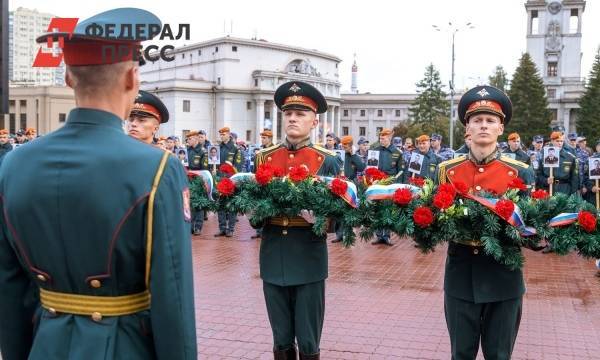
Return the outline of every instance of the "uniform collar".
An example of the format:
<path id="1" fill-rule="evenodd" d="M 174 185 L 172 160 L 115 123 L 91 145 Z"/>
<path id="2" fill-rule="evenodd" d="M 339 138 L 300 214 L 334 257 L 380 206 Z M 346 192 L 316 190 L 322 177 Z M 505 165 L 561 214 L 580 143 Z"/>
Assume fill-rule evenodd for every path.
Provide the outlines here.
<path id="1" fill-rule="evenodd" d="M 468 156 L 467 156 L 470 161 L 477 165 L 486 165 L 492 161 L 499 158 L 501 154 L 500 153 L 497 148 L 489 155 L 485 158 L 480 161 L 477 160 L 474 155 L 473 155 L 471 150 L 469 150 Z"/>
<path id="2" fill-rule="evenodd" d="M 307 138 L 301 141 L 297 144 L 290 144 L 287 138 L 282 142 L 282 145 L 286 147 L 289 150 L 298 150 L 300 149 L 311 145 L 311 141 L 309 136 Z"/>
<path id="3" fill-rule="evenodd" d="M 123 120 L 113 113 L 98 109 L 84 108 L 78 107 L 70 111 L 67 120 L 67 124 L 84 124 L 108 127 L 118 129 L 122 132 L 124 132 L 123 127 Z"/>

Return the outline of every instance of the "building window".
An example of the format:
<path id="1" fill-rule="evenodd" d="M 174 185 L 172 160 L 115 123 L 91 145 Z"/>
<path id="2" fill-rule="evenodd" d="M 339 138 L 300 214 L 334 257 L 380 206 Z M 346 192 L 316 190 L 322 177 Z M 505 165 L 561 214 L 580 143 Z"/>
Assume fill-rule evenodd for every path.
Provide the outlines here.
<path id="1" fill-rule="evenodd" d="M 246 102 L 246 106 L 247 110 L 251 110 L 252 108 L 252 102 Z"/>
<path id="2" fill-rule="evenodd" d="M 366 110 L 362 109 L 364 110 L 360 110 L 360 116 L 362 117 L 366 116 Z"/>
<path id="3" fill-rule="evenodd" d="M 15 100 L 10 100 L 9 102 L 9 106 L 12 107 L 16 106 L 15 105 Z"/>
<path id="4" fill-rule="evenodd" d="M 182 55 L 182 59 L 185 58 L 185 53 L 180 54 Z"/>
<path id="5" fill-rule="evenodd" d="M 232 46 L 232 50 L 233 52 L 237 52 L 237 46 Z"/>
<path id="6" fill-rule="evenodd" d="M 251 141 L 252 130 L 251 132 L 251 130 L 247 130 L 246 133 L 246 141 Z"/>
<path id="7" fill-rule="evenodd" d="M 401 110 L 395 110 L 395 115 L 396 117 L 400 117 L 401 115 Z"/>
<path id="8" fill-rule="evenodd" d="M 359 127 L 359 136 L 366 136 L 366 127 Z"/>
<path id="9" fill-rule="evenodd" d="M 539 24 L 538 11 L 536 10 L 532 10 L 531 13 L 530 33 L 530 34 L 534 35 L 538 35 L 539 33 Z"/>
<path id="10" fill-rule="evenodd" d="M 347 109 L 343 110 L 343 115 L 344 117 L 348 117 L 348 115 L 349 113 Z"/>
<path id="11" fill-rule="evenodd" d="M 26 108 L 27 106 L 27 101 L 25 100 L 20 100 L 20 107 L 22 108 Z"/>
<path id="12" fill-rule="evenodd" d="M 557 119 L 557 109 L 548 109 L 550 110 L 551 118 L 551 122 L 555 122 Z"/>
<path id="13" fill-rule="evenodd" d="M 60 123 L 64 123 L 66 120 L 66 114 L 64 113 L 59 113 L 59 119 L 58 119 Z"/>
<path id="14" fill-rule="evenodd" d="M 215 53 L 219 51 L 219 47 L 217 47 L 219 46 L 215 47 Z"/>
<path id="15" fill-rule="evenodd" d="M 221 85 L 221 77 L 218 77 L 217 80 L 217 85 Z"/>
<path id="16" fill-rule="evenodd" d="M 264 118 L 267 119 L 271 119 L 271 115 L 270 111 L 265 111 L 264 114 Z"/>
<path id="17" fill-rule="evenodd" d="M 571 15 L 569 21 L 569 33 L 574 34 L 578 33 L 579 27 L 579 22 L 578 9 L 571 9 Z"/>
<path id="18" fill-rule="evenodd" d="M 345 136 L 349 135 L 349 127 L 345 127 L 347 126 L 343 127 L 342 128 L 342 135 Z"/>
<path id="19" fill-rule="evenodd" d="M 259 82 L 258 79 L 254 79 L 254 86 L 257 87 L 259 86 Z"/>
<path id="20" fill-rule="evenodd" d="M 190 112 L 190 100 L 183 100 L 183 112 Z"/>
<path id="21" fill-rule="evenodd" d="M 383 129 L 383 127 L 376 127 L 376 133 L 378 137 L 380 133 Z"/>
<path id="22" fill-rule="evenodd" d="M 200 57 L 201 53 L 201 50 L 198 50 L 198 54 Z"/>
<path id="23" fill-rule="evenodd" d="M 556 89 L 548 89 L 547 92 L 547 96 L 549 99 L 553 99 L 556 98 Z"/>
<path id="24" fill-rule="evenodd" d="M 15 113 L 10 113 L 9 116 L 9 131 L 11 134 L 15 134 L 16 130 L 16 117 Z"/>
<path id="25" fill-rule="evenodd" d="M 547 69 L 547 76 L 550 77 L 556 77 L 557 75 L 557 62 L 548 62 Z"/>
<path id="26" fill-rule="evenodd" d="M 21 113 L 20 116 L 20 128 L 22 129 L 26 129 L 27 127 L 27 114 L 25 113 Z"/>
<path id="27" fill-rule="evenodd" d="M 378 117 L 382 117 L 383 115 L 383 110 L 377 110 L 377 115 Z"/>

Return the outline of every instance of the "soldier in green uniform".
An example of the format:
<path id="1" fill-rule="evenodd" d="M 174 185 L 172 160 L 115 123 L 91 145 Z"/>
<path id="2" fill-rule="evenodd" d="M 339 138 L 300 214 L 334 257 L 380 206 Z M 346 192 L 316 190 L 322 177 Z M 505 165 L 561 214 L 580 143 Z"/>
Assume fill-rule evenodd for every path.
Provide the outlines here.
<path id="1" fill-rule="evenodd" d="M 571 152 L 564 150 L 564 136 L 559 132 L 552 132 L 551 139 L 552 146 L 561 149 L 560 153 L 553 158 L 547 159 L 548 157 L 540 160 L 537 172 L 537 188 L 549 189 L 549 185 L 553 184 L 553 193 L 574 194 L 579 188 L 580 180 L 578 170 L 578 162 L 575 156 Z M 550 167 L 544 167 L 544 164 L 550 164 L 558 162 L 558 167 L 554 167 L 552 177 L 550 175 Z"/>
<path id="2" fill-rule="evenodd" d="M 169 122 L 168 111 L 160 99 L 156 96 L 146 91 L 140 90 L 138 95 L 135 100 L 134 106 L 127 122 L 129 135 L 147 144 L 153 144 L 156 135 L 159 130 L 161 124 Z"/>
<path id="3" fill-rule="evenodd" d="M 274 360 L 296 360 L 296 341 L 300 359 L 320 359 L 319 345 L 322 331 L 325 307 L 325 280 L 328 275 L 328 260 L 326 236 L 314 234 L 311 228 L 314 220 L 309 211 L 303 211 L 300 216 L 289 218 L 280 216 L 269 219 L 264 225 L 260 250 L 260 274 L 262 279 L 267 310 L 273 334 L 274 344 Z M 281 85 L 276 91 L 274 98 L 276 104 L 283 113 L 283 126 L 286 137 L 282 143 L 262 150 L 256 155 L 257 166 L 268 163 L 288 171 L 290 167 L 303 165 L 308 167 L 309 173 L 313 175 L 336 176 L 341 169 L 335 153 L 310 143 L 310 131 L 318 126 L 317 114 L 327 111 L 327 101 L 316 88 L 303 82 L 293 81 Z"/>
<path id="4" fill-rule="evenodd" d="M 261 143 L 260 148 L 263 149 L 274 146 L 273 145 L 273 134 L 271 130 L 266 129 L 260 133 L 260 138 Z M 258 228 L 257 228 L 255 234 L 251 236 L 251 239 L 256 239 L 261 238 L 262 234 L 262 229 Z M 255 155 L 251 154 L 252 155 L 249 155 L 253 157 L 253 161 L 255 161 Z M 253 172 L 257 171 L 256 170 L 256 166 L 253 167 Z"/>
<path id="5" fill-rule="evenodd" d="M 455 155 L 454 157 L 465 155 L 469 153 L 472 140 L 471 135 L 465 131 L 464 138 L 465 143 L 455 151 Z"/>
<path id="6" fill-rule="evenodd" d="M 412 176 L 423 178 L 427 178 L 435 180 L 438 164 L 442 162 L 442 158 L 438 155 L 434 153 L 430 146 L 430 137 L 427 135 L 422 135 L 416 138 L 417 148 L 412 154 L 418 154 L 422 156 L 423 160 L 416 169 L 416 172 L 411 172 L 409 167 L 410 159 L 406 159 L 405 163 L 408 165 L 404 168 L 403 178 L 403 182 L 407 184 Z"/>
<path id="7" fill-rule="evenodd" d="M 354 182 L 356 181 L 357 175 L 358 172 L 362 172 L 366 166 L 359 155 L 355 153 L 352 153 L 353 149 L 353 139 L 351 135 L 341 137 L 340 143 L 345 153 L 344 159 L 344 163 L 343 167 L 344 171 L 342 175 L 348 179 Z M 341 220 L 337 219 L 336 218 L 335 227 L 336 238 L 332 240 L 332 244 L 333 243 L 341 242 L 343 238 L 343 231 L 342 224 Z"/>
<path id="8" fill-rule="evenodd" d="M 220 165 L 227 163 L 233 166 L 238 172 L 242 170 L 242 152 L 239 150 L 231 136 L 230 127 L 224 127 L 219 130 L 219 134 L 221 139 L 220 150 Z M 218 237 L 223 236 L 232 237 L 236 222 L 237 222 L 237 213 L 233 212 L 219 211 L 218 214 L 219 232 L 213 236 Z M 224 174 L 218 170 L 217 173 L 218 176 L 224 176 Z"/>
<path id="9" fill-rule="evenodd" d="M 508 156 L 518 161 L 529 164 L 529 157 L 526 152 L 523 151 L 521 147 L 521 141 L 520 137 L 518 133 L 515 132 L 508 135 L 508 147 L 503 153 L 503 155 Z"/>
<path id="10" fill-rule="evenodd" d="M 189 170 L 208 170 L 208 166 L 205 163 L 206 154 L 206 150 L 199 142 L 199 131 L 190 131 L 186 136 L 188 146 L 187 148 L 188 160 L 188 164 Z"/>
<path id="11" fill-rule="evenodd" d="M 403 161 L 402 152 L 395 146 L 391 142 L 393 131 L 389 129 L 382 129 L 379 134 L 379 145 L 372 150 L 379 150 L 378 169 L 384 172 L 389 176 L 396 177 L 397 182 L 401 182 L 404 165 L 403 167 Z M 391 247 L 393 244 L 390 238 L 390 232 L 387 230 L 376 231 L 376 238 L 370 243 L 374 245 L 382 243 Z"/>
<path id="12" fill-rule="evenodd" d="M 444 300 L 446 321 L 450 337 L 451 355 L 452 360 L 474 360 L 481 346 L 485 359 L 510 359 L 518 331 L 522 307 L 522 297 L 525 291 L 522 270 L 511 270 L 484 253 L 481 242 L 477 239 L 464 239 L 464 241 L 449 242 L 445 269 L 444 288 L 445 296 Z M 466 92 L 461 99 L 458 107 L 459 117 L 473 138 L 468 155 L 440 163 L 438 177 L 440 183 L 464 182 L 469 190 L 475 192 L 483 190 L 504 193 L 513 179 L 518 176 L 530 187 L 534 181 L 533 173 L 527 164 L 502 156 L 497 149 L 497 140 L 512 116 L 512 106 L 510 100 L 502 91 L 490 86 L 479 86 Z"/>
<path id="13" fill-rule="evenodd" d="M 137 141 L 123 132 L 123 120 L 128 118 L 139 89 L 138 65 L 132 55 L 144 37 L 131 40 L 93 37 L 85 34 L 86 27 L 93 23 L 103 27 L 107 24 L 138 26 L 160 25 L 160 20 L 153 14 L 140 9 L 124 8 L 105 12 L 79 23 L 71 38 L 66 32 L 43 35 L 36 41 L 46 43 L 48 37 L 63 37 L 67 84 L 74 89 L 77 107 L 71 111 L 63 127 L 7 155 L 0 169 L 0 238 L 0 344 L 3 360 L 24 359 L 197 359 L 190 233 L 189 192 L 185 172 L 180 162 L 169 153 Z M 127 47 L 114 57 L 101 56 L 105 46 Z"/>

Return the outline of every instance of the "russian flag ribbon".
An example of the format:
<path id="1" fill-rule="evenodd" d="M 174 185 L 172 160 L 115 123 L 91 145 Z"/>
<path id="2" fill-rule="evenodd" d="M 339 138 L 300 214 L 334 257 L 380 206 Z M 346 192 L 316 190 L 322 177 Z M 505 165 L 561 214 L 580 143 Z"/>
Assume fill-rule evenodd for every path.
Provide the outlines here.
<path id="1" fill-rule="evenodd" d="M 550 227 L 555 227 L 564 226 L 572 224 L 576 222 L 578 218 L 578 213 L 560 213 L 560 214 L 550 219 L 549 224 Z"/>
<path id="2" fill-rule="evenodd" d="M 368 187 L 365 193 L 366 199 L 369 201 L 374 201 L 381 200 L 392 199 L 395 192 L 399 189 L 408 189 L 413 193 L 413 197 L 418 194 L 422 189 L 414 185 L 404 184 L 396 184 L 382 185 L 376 184 Z"/>
<path id="3" fill-rule="evenodd" d="M 356 186 L 353 182 L 340 179 L 348 184 L 346 192 L 340 197 L 347 203 L 354 208 L 358 208 L 359 204 L 358 191 Z M 318 177 L 323 181 L 329 186 L 334 179 L 336 179 L 332 177 L 320 176 Z"/>
<path id="4" fill-rule="evenodd" d="M 201 177 L 204 183 L 206 192 L 208 197 L 210 200 L 214 200 L 212 196 L 213 191 L 214 187 L 214 181 L 211 173 L 207 170 L 189 170 L 188 173 L 188 177 L 191 173 L 194 177 Z"/>
<path id="5" fill-rule="evenodd" d="M 537 233 L 536 228 L 525 225 L 520 209 L 515 203 L 513 212 L 509 218 L 505 220 L 510 224 L 518 229 L 521 235 L 525 237 L 534 235 Z M 496 214 L 499 215 L 496 211 L 495 206 L 499 199 L 493 198 L 487 198 L 479 196 L 466 193 L 461 194 L 461 195 L 477 202 L 489 209 Z"/>

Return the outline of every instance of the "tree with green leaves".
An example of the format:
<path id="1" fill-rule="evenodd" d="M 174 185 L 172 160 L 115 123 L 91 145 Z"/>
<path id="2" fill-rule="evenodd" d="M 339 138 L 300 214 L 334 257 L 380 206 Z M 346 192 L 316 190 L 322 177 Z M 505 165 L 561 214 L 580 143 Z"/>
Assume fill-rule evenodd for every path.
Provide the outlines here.
<path id="1" fill-rule="evenodd" d="M 513 117 L 509 124 L 505 130 L 505 135 L 514 132 L 519 133 L 524 142 L 529 142 L 535 134 L 547 134 L 550 129 L 551 115 L 548 106 L 544 84 L 533 61 L 528 53 L 524 53 L 514 74 L 508 94 L 513 104 Z"/>
<path id="2" fill-rule="evenodd" d="M 419 129 L 419 132 L 429 134 L 434 133 L 441 133 L 446 139 L 448 135 L 448 128 L 441 127 L 444 117 L 448 123 L 449 111 L 449 104 L 446 98 L 447 94 L 443 90 L 443 86 L 440 77 L 439 71 L 435 69 L 434 65 L 431 64 L 426 67 L 424 78 L 416 84 L 418 95 L 409 109 L 410 123 L 409 128 Z"/>
<path id="3" fill-rule="evenodd" d="M 508 76 L 507 74 L 501 65 L 497 65 L 495 69 L 494 74 L 493 74 L 488 78 L 489 82 L 489 85 L 493 86 L 505 92 L 507 91 L 509 84 Z"/>
<path id="4" fill-rule="evenodd" d="M 577 126 L 577 133 L 587 137 L 589 143 L 594 143 L 600 139 L 600 47 L 596 54 L 594 64 L 587 80 L 584 94 L 579 101 L 580 107 L 576 124 Z"/>

